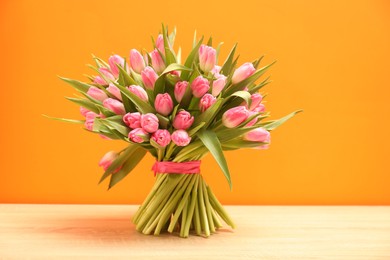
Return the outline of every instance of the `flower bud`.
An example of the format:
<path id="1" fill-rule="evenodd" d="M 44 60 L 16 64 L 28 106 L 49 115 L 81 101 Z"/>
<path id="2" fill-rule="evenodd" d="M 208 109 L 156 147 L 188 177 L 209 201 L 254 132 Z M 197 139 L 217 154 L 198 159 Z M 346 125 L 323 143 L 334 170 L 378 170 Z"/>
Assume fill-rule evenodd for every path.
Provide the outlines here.
<path id="1" fill-rule="evenodd" d="M 153 133 L 151 139 L 153 140 L 160 145 L 160 146 L 165 147 L 169 144 L 171 140 L 171 136 L 168 130 L 162 129 L 160 129 Z"/>
<path id="2" fill-rule="evenodd" d="M 212 95 L 210 94 L 206 94 L 200 99 L 199 106 L 199 107 L 202 113 L 204 112 L 216 102 L 216 98 Z"/>
<path id="3" fill-rule="evenodd" d="M 244 80 L 250 76 L 254 73 L 256 69 L 254 67 L 252 63 L 248 62 L 246 63 L 245 63 L 235 70 L 232 77 L 232 83 L 235 84 Z"/>
<path id="4" fill-rule="evenodd" d="M 160 54 L 157 50 L 155 50 L 150 53 L 152 64 L 152 66 L 157 73 L 160 73 L 164 71 L 165 67 L 166 67 L 164 62 Z"/>
<path id="5" fill-rule="evenodd" d="M 156 40 L 156 45 L 157 49 L 159 49 L 162 54 L 165 55 L 165 50 L 163 36 L 162 34 L 159 34 Z"/>
<path id="6" fill-rule="evenodd" d="M 198 98 L 202 97 L 205 93 L 207 93 L 210 87 L 209 85 L 209 81 L 201 76 L 196 77 L 191 84 L 191 87 L 193 95 L 194 96 Z"/>
<path id="7" fill-rule="evenodd" d="M 137 96 L 142 100 L 147 102 L 148 100 L 148 96 L 146 91 L 140 86 L 136 85 L 132 85 L 126 88 L 128 89 L 128 90 Z"/>
<path id="8" fill-rule="evenodd" d="M 141 115 L 141 126 L 145 131 L 149 133 L 153 133 L 157 131 L 159 126 L 159 121 L 156 115 L 152 113 L 148 113 L 144 115 Z"/>
<path id="9" fill-rule="evenodd" d="M 137 129 L 134 129 L 128 134 L 128 138 L 132 141 L 136 143 L 142 143 L 149 140 L 149 133 L 144 130 L 145 129 L 139 128 L 135 128 Z"/>
<path id="10" fill-rule="evenodd" d="M 242 123 L 248 118 L 249 114 L 249 113 L 245 106 L 238 106 L 230 109 L 225 112 L 222 117 L 222 124 L 228 128 L 232 128 L 236 127 Z"/>
<path id="11" fill-rule="evenodd" d="M 109 81 L 108 83 L 107 80 L 110 81 L 115 81 L 115 78 L 108 68 L 102 67 L 100 68 L 99 69 L 100 73 L 104 76 L 106 80 L 104 81 L 107 83 L 103 85 L 108 85 Z"/>
<path id="12" fill-rule="evenodd" d="M 112 111 L 116 114 L 120 115 L 124 115 L 125 113 L 125 109 L 123 103 L 115 99 L 109 98 L 108 98 L 103 101 L 103 106 L 108 109 Z"/>
<path id="13" fill-rule="evenodd" d="M 86 114 L 91 111 L 83 107 L 80 107 L 80 112 L 82 116 L 86 117 Z"/>
<path id="14" fill-rule="evenodd" d="M 173 108 L 173 102 L 171 96 L 167 93 L 163 93 L 165 94 L 158 94 L 156 97 L 154 105 L 155 108 L 158 113 L 165 116 L 169 115 L 172 112 Z"/>
<path id="15" fill-rule="evenodd" d="M 188 134 L 185 130 L 177 130 L 173 132 L 171 136 L 172 141 L 178 146 L 186 146 L 190 143 L 191 139 Z"/>
<path id="16" fill-rule="evenodd" d="M 259 106 L 262 100 L 262 95 L 258 93 L 255 93 L 251 95 L 251 104 L 249 108 L 250 111 L 251 109 L 251 111 L 255 109 L 255 108 Z"/>
<path id="17" fill-rule="evenodd" d="M 176 101 L 180 103 L 186 91 L 188 84 L 188 82 L 186 81 L 180 81 L 176 83 L 174 89 L 174 93 Z"/>
<path id="18" fill-rule="evenodd" d="M 90 111 L 86 113 L 86 119 L 84 124 L 86 129 L 90 131 L 94 130 L 93 129 L 93 126 L 95 118 L 98 117 L 99 117 L 99 115 L 91 111 Z"/>
<path id="19" fill-rule="evenodd" d="M 107 94 L 102 90 L 96 87 L 90 87 L 87 92 L 87 96 L 88 95 L 93 98 L 97 100 L 102 102 L 106 99 L 108 98 Z"/>
<path id="20" fill-rule="evenodd" d="M 219 77 L 214 81 L 213 80 L 212 91 L 212 95 L 217 97 L 224 88 L 226 84 L 226 81 L 227 77 L 221 74 L 221 75 L 217 76 Z"/>
<path id="21" fill-rule="evenodd" d="M 139 112 L 136 112 L 132 113 L 128 113 L 124 115 L 123 120 L 126 125 L 133 129 L 137 128 L 141 128 L 141 114 Z"/>
<path id="22" fill-rule="evenodd" d="M 176 115 L 173 121 L 173 124 L 172 124 L 175 129 L 180 129 L 184 130 L 188 129 L 192 125 L 194 121 L 194 117 L 188 112 L 184 110 L 180 110 Z"/>
<path id="23" fill-rule="evenodd" d="M 95 76 L 93 82 L 94 80 L 94 83 L 101 85 L 107 85 L 107 82 L 100 76 Z"/>
<path id="24" fill-rule="evenodd" d="M 114 84 L 110 83 L 108 87 L 105 89 L 116 98 L 121 101 L 122 101 L 122 98 L 121 93 L 118 87 L 117 88 Z"/>
<path id="25" fill-rule="evenodd" d="M 213 48 L 209 46 L 202 44 L 199 49 L 199 64 L 202 71 L 207 72 L 208 72 L 213 69 L 214 66 L 216 62 L 216 50 Z"/>
<path id="26" fill-rule="evenodd" d="M 263 113 L 265 112 L 265 105 L 260 103 L 260 104 L 256 106 L 253 110 L 254 112 Z"/>
<path id="27" fill-rule="evenodd" d="M 158 76 L 155 71 L 151 67 L 147 66 L 141 73 L 142 80 L 144 84 L 145 88 L 150 89 L 154 89 L 154 85 L 158 77 Z"/>
<path id="28" fill-rule="evenodd" d="M 115 78 L 118 78 L 119 74 L 119 68 L 116 66 L 118 65 L 122 67 L 124 67 L 125 62 L 123 58 L 121 56 L 117 55 L 113 55 L 109 57 L 108 61 L 110 68 L 111 72 Z"/>
<path id="29" fill-rule="evenodd" d="M 269 147 L 270 139 L 270 132 L 269 132 L 263 128 L 260 127 L 252 130 L 248 132 L 244 135 L 244 140 L 263 143 L 267 143 L 269 144 L 259 146 L 258 149 L 266 149 Z"/>
<path id="30" fill-rule="evenodd" d="M 130 63 L 131 67 L 136 73 L 140 74 L 144 69 L 146 65 L 145 61 L 140 53 L 136 49 L 132 49 L 130 52 Z"/>
<path id="31" fill-rule="evenodd" d="M 114 161 L 118 158 L 119 154 L 113 151 L 109 151 L 102 157 L 98 165 L 104 169 L 106 171 L 113 162 Z M 122 167 L 119 167 L 115 172 L 116 172 Z"/>

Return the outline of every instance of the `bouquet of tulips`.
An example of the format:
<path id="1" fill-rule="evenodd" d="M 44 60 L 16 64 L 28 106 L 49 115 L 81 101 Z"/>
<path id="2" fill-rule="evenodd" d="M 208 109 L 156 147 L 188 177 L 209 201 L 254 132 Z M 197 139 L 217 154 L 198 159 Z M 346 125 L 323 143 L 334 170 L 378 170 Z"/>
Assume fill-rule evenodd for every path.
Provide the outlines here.
<path id="1" fill-rule="evenodd" d="M 259 90 L 269 83 L 268 77 L 260 82 L 256 82 L 272 64 L 258 69 L 262 57 L 252 62 L 245 63 L 238 67 L 235 56 L 236 46 L 231 50 L 224 63 L 218 66 L 218 58 L 221 44 L 213 48 L 211 38 L 203 45 L 203 37 L 198 40 L 195 34 L 192 50 L 182 63 L 181 50 L 174 51 L 175 30 L 169 34 L 167 28 L 163 26 L 161 33 L 153 43 L 153 51 L 141 53 L 135 49 L 131 50 L 129 60 L 117 55 L 110 56 L 107 63 L 100 58 L 94 57 L 97 66 L 91 66 L 98 75 L 88 77 L 92 82 L 86 83 L 66 78 L 61 78 L 73 86 L 81 95 L 67 99 L 81 106 L 80 111 L 86 120 L 59 119 L 65 121 L 84 124 L 87 130 L 98 134 L 105 139 L 121 139 L 128 145 L 120 152 L 109 151 L 98 164 L 105 169 L 100 181 L 110 178 L 109 189 L 129 174 L 148 151 L 156 159 L 153 169 L 156 179 L 155 185 L 133 218 L 137 230 L 145 234 L 159 235 L 161 231 L 178 232 L 181 237 L 188 237 L 190 232 L 207 237 L 222 226 L 222 220 L 234 229 L 234 223 L 204 180 L 200 172 L 200 160 L 209 152 L 213 155 L 231 187 L 230 175 L 223 151 L 244 148 L 266 149 L 270 143 L 270 132 L 297 113 L 297 111 L 279 120 L 264 121 L 268 116 Z"/>

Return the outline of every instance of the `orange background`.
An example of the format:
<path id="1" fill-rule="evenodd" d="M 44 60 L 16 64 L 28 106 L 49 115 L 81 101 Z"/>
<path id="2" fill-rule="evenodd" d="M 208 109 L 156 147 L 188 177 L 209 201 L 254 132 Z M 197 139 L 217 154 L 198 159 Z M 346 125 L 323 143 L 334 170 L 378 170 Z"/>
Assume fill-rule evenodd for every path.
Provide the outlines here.
<path id="1" fill-rule="evenodd" d="M 221 54 L 223 61 L 234 42 L 239 42 L 240 63 L 252 60 L 266 53 L 266 63 L 279 60 L 270 73 L 274 82 L 267 86 L 267 107 L 275 119 L 301 107 L 306 111 L 273 133 L 271 148 L 267 151 L 243 150 L 226 153 L 232 175 L 233 191 L 229 190 L 227 183 L 211 156 L 207 156 L 201 169 L 222 203 L 229 204 L 390 204 L 389 128 L 390 102 L 389 66 L 390 54 L 390 5 L 384 1 L 234 1 L 230 4 L 224 1 L 111 1 L 42 0 L 38 1 L 2 1 L 0 15 L 1 59 L 0 64 L 1 100 L 0 104 L 1 128 L 0 140 L 2 149 L 1 158 L 0 203 L 140 203 L 152 186 L 154 178 L 150 169 L 154 159 L 148 155 L 127 178 L 110 191 L 106 191 L 107 183 L 96 185 L 102 173 L 97 164 L 102 155 L 109 150 L 121 150 L 125 143 L 104 140 L 83 130 L 78 126 L 45 119 L 41 114 L 71 118 L 81 118 L 77 107 L 62 97 L 76 93 L 72 88 L 59 80 L 56 75 L 84 80 L 82 74 L 93 74 L 84 64 L 92 63 L 91 53 L 106 59 L 114 52 L 127 57 L 131 48 L 151 48 L 150 36 L 157 36 L 162 22 L 178 29 L 176 46 L 182 46 L 185 56 L 190 51 L 194 29 L 206 36 L 213 35 L 215 42 L 225 41 Z"/>

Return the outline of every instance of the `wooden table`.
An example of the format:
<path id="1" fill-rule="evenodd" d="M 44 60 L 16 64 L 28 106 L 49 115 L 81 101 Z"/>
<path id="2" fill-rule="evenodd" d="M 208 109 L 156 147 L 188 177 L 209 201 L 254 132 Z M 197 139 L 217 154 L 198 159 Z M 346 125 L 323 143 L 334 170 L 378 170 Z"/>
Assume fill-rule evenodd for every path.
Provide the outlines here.
<path id="1" fill-rule="evenodd" d="M 390 207 L 378 206 L 265 206 L 226 206 L 237 226 L 236 230 L 223 229 L 207 239 L 195 236 L 185 239 L 165 234 L 159 237 L 143 235 L 137 232 L 130 220 L 138 206 L 120 205 L 40 205 L 0 204 L 0 258 L 57 259 L 82 258 L 99 259 L 103 258 L 116 259 L 247 259 L 390 259 Z"/>

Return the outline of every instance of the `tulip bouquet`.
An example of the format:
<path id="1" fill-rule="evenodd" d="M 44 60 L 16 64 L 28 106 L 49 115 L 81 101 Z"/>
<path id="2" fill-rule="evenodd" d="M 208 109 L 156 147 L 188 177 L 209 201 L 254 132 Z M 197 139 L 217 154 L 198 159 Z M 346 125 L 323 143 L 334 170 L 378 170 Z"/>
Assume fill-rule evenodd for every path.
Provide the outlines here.
<path id="1" fill-rule="evenodd" d="M 211 37 L 205 45 L 202 38 L 198 40 L 195 34 L 193 48 L 182 64 L 180 47 L 177 53 L 173 49 L 176 30 L 169 34 L 163 25 L 161 33 L 153 43 L 153 51 L 142 54 L 135 49 L 131 50 L 129 60 L 117 55 L 110 56 L 107 63 L 100 58 L 94 57 L 97 66 L 91 66 L 98 75 L 88 77 L 92 81 L 88 83 L 66 78 L 61 78 L 73 86 L 81 95 L 67 99 L 79 105 L 83 120 L 59 119 L 65 121 L 84 124 L 87 130 L 98 134 L 105 139 L 121 139 L 128 145 L 120 152 L 108 152 L 98 164 L 105 169 L 100 181 L 110 178 L 109 189 L 127 176 L 148 152 L 157 159 L 152 168 L 156 177 L 156 181 L 150 193 L 133 217 L 136 229 L 145 234 L 159 235 L 161 231 L 178 232 L 181 237 L 188 237 L 191 232 L 198 235 L 209 236 L 222 226 L 222 220 L 234 229 L 234 223 L 204 180 L 200 172 L 200 160 L 209 152 L 213 155 L 231 187 L 230 175 L 223 151 L 244 148 L 266 149 L 270 143 L 270 132 L 287 120 L 295 115 L 299 110 L 278 120 L 264 121 L 268 116 L 259 90 L 269 83 L 268 78 L 256 83 L 272 64 L 257 69 L 262 58 L 243 64 L 236 68 L 237 61 L 235 57 L 236 45 L 232 49 L 223 64 L 218 66 L 218 58 L 221 45 L 213 49 Z"/>

